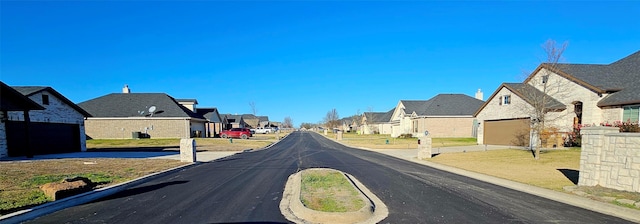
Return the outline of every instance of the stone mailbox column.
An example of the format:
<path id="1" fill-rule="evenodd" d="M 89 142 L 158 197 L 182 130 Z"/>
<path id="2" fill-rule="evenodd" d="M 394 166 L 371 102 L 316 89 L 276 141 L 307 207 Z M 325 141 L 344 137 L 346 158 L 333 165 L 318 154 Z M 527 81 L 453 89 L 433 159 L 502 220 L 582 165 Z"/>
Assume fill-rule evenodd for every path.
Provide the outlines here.
<path id="1" fill-rule="evenodd" d="M 327 135 L 328 133 L 327 129 L 324 129 L 324 135 Z"/>
<path id="2" fill-rule="evenodd" d="M 418 136 L 419 145 L 418 143 L 418 159 L 432 158 L 432 138 L 427 135 L 422 134 Z"/>
<path id="3" fill-rule="evenodd" d="M 585 127 L 579 132 L 582 136 L 581 146 L 580 169 L 578 186 L 595 186 L 600 184 L 602 171 L 601 169 L 601 165 L 603 157 L 603 148 L 610 144 L 605 137 L 606 134 L 614 133 L 618 133 L 620 129 L 613 127 Z M 609 169 L 605 173 L 609 174 Z"/>
<path id="4" fill-rule="evenodd" d="M 336 135 L 338 141 L 342 141 L 343 139 L 343 132 L 342 131 L 338 131 L 337 133 L 337 137 Z"/>
<path id="5" fill-rule="evenodd" d="M 276 140 L 279 140 L 280 138 L 280 131 L 279 130 L 275 132 L 275 136 Z"/>
<path id="6" fill-rule="evenodd" d="M 196 144 L 195 139 L 191 138 L 187 139 L 181 139 L 180 144 L 180 158 L 182 162 L 196 162 Z"/>

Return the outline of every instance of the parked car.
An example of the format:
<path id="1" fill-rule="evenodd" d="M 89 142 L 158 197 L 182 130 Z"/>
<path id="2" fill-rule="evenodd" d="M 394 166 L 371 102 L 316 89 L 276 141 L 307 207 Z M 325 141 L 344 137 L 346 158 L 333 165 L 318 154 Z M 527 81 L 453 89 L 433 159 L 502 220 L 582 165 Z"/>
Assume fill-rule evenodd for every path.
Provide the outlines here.
<path id="1" fill-rule="evenodd" d="M 252 132 L 256 134 L 265 134 L 275 132 L 270 128 L 265 128 L 259 127 L 255 129 L 251 129 Z"/>
<path id="2" fill-rule="evenodd" d="M 250 130 L 246 128 L 233 128 L 229 130 L 222 130 L 220 134 L 221 138 L 237 138 L 246 139 L 253 136 Z"/>

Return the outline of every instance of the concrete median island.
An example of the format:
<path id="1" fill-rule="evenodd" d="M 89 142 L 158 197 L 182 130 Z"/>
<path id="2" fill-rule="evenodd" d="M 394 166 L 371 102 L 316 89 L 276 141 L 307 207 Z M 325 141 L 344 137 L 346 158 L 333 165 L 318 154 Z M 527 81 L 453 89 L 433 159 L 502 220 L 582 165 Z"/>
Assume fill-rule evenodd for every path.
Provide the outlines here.
<path id="1" fill-rule="evenodd" d="M 388 210 L 385 204 L 361 183 L 352 176 L 337 170 L 313 168 L 301 171 L 290 176 L 285 187 L 280 205 L 280 209 L 283 215 L 290 221 L 298 223 L 376 223 L 386 218 L 388 214 Z M 340 205 L 330 206 L 338 209 L 328 209 L 335 212 L 319 211 L 320 210 L 327 210 L 317 208 L 315 210 L 308 207 L 303 204 L 303 179 L 305 175 L 316 175 L 311 182 L 328 180 L 321 175 L 331 175 L 337 173 L 345 177 L 348 183 L 350 188 L 354 189 L 355 195 L 351 196 L 347 193 L 341 192 L 335 188 L 329 187 L 320 187 L 324 189 L 329 189 L 334 192 L 328 193 L 335 195 L 342 196 L 350 199 L 334 201 Z M 307 204 L 311 204 L 314 196 L 305 195 L 304 199 Z M 308 194 L 310 190 L 306 189 L 304 194 Z M 320 184 L 327 186 L 324 182 Z"/>

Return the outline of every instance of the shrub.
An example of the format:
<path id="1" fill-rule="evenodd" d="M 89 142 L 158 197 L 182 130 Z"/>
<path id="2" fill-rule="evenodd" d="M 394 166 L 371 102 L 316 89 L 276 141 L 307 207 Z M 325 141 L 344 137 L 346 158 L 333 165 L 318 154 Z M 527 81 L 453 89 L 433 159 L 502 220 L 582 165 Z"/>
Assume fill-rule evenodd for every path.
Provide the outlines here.
<path id="1" fill-rule="evenodd" d="M 413 137 L 412 134 L 408 133 L 404 134 L 400 134 L 402 135 L 398 136 L 398 138 L 412 138 Z"/>
<path id="2" fill-rule="evenodd" d="M 616 121 L 612 123 L 606 122 L 601 123 L 600 125 L 603 126 L 614 127 L 618 127 L 620 130 L 620 132 L 640 132 L 640 129 L 639 122 L 632 122 L 629 120 L 628 120 L 624 122 L 620 121 Z"/>

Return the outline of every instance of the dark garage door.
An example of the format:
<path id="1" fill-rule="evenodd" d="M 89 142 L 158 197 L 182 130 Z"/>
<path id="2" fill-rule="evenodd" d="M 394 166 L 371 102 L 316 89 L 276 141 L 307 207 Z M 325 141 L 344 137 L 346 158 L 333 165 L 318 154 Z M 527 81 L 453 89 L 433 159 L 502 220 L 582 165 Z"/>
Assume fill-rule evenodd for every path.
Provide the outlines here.
<path id="1" fill-rule="evenodd" d="M 529 129 L 530 118 L 522 118 L 520 119 L 498 120 L 484 122 L 484 144 L 491 145 L 529 146 Z"/>
<path id="2" fill-rule="evenodd" d="M 80 130 L 78 124 L 46 123 L 34 122 L 30 122 L 29 131 L 29 140 L 30 147 L 35 155 L 73 152 L 77 152 L 81 151 L 80 144 Z M 6 126 L 8 152 L 10 157 L 17 156 L 25 156 L 25 138 L 26 138 L 24 122 L 18 121 L 7 121 Z"/>

